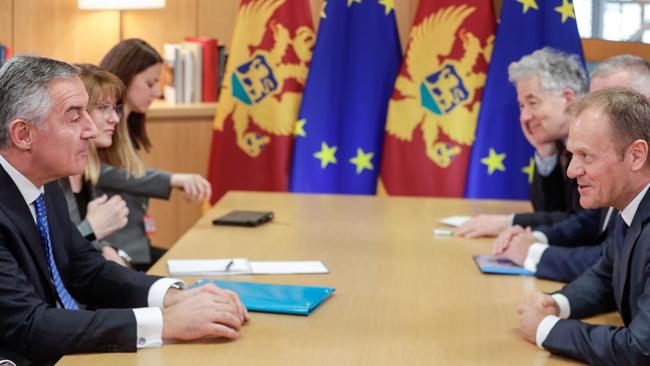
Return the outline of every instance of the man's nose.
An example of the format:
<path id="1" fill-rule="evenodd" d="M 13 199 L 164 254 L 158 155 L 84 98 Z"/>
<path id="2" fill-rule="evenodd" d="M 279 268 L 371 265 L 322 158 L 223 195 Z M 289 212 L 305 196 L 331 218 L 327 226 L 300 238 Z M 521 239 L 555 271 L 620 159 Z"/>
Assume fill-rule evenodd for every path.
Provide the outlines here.
<path id="1" fill-rule="evenodd" d="M 81 138 L 84 139 L 89 139 L 94 138 L 97 134 L 97 129 L 95 124 L 86 111 L 83 111 L 82 120 L 82 131 Z"/>
<path id="2" fill-rule="evenodd" d="M 570 178 L 574 179 L 581 175 L 583 171 L 582 165 L 578 162 L 578 159 L 573 158 L 570 162 L 567 169 L 567 176 Z"/>

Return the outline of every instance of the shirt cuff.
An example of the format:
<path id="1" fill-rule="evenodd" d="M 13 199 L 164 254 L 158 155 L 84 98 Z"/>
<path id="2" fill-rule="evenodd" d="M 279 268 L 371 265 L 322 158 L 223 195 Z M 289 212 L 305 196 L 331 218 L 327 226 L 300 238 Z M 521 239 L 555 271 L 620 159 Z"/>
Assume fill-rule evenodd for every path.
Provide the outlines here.
<path id="1" fill-rule="evenodd" d="M 551 295 L 558 305 L 560 309 L 560 312 L 559 317 L 562 319 L 568 319 L 570 315 L 570 306 L 568 298 L 564 295 L 560 293 L 556 293 Z"/>
<path id="2" fill-rule="evenodd" d="M 550 175 L 555 167 L 557 163 L 558 158 L 557 154 L 548 157 L 544 159 L 541 158 L 537 152 L 535 152 L 535 160 L 536 166 L 535 168 L 539 175 L 546 177 Z"/>
<path id="3" fill-rule="evenodd" d="M 548 336 L 550 332 L 555 325 L 560 319 L 559 317 L 552 315 L 548 315 L 541 321 L 537 328 L 536 335 L 536 344 L 540 349 L 544 349 L 542 345 Z"/>
<path id="4" fill-rule="evenodd" d="M 533 243 L 528 250 L 527 256 L 524 261 L 523 267 L 527 270 L 531 272 L 536 273 L 537 271 L 537 267 L 545 250 L 549 247 L 549 245 L 540 243 Z"/>
<path id="5" fill-rule="evenodd" d="M 136 320 L 137 328 L 137 348 L 154 348 L 161 347 L 162 345 L 163 318 L 161 309 L 154 307 L 147 308 L 137 308 L 133 309 Z"/>
<path id="6" fill-rule="evenodd" d="M 533 231 L 532 234 L 535 238 L 537 242 L 538 243 L 545 244 L 549 244 L 549 241 L 547 236 L 541 231 Z"/>
<path id="7" fill-rule="evenodd" d="M 515 217 L 516 214 L 512 213 L 514 214 L 511 214 L 509 218 L 509 222 L 508 227 L 512 227 L 514 225 L 514 221 Z"/>
<path id="8" fill-rule="evenodd" d="M 164 298 L 166 293 L 169 288 L 175 285 L 185 288 L 185 283 L 180 280 L 172 278 L 161 278 L 152 284 L 149 290 L 148 295 L 148 306 L 152 307 L 163 308 L 164 306 Z"/>

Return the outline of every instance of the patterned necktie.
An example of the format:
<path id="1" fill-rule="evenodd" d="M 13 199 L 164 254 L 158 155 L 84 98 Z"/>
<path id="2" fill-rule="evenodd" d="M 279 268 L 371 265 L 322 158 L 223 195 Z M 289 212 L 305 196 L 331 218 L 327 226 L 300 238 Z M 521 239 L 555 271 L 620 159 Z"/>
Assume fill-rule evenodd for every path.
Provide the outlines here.
<path id="1" fill-rule="evenodd" d="M 37 226 L 45 247 L 48 264 L 57 293 L 65 309 L 74 310 L 80 310 L 74 299 L 67 290 L 64 285 L 60 275 L 54 258 L 52 245 L 50 236 L 46 209 L 45 205 L 44 196 L 41 194 L 34 202 L 37 219 Z"/>
<path id="2" fill-rule="evenodd" d="M 619 213 L 616 218 L 614 229 L 614 241 L 619 251 L 622 251 L 625 242 L 625 238 L 628 228 L 628 226 L 623 219 L 621 214 Z"/>

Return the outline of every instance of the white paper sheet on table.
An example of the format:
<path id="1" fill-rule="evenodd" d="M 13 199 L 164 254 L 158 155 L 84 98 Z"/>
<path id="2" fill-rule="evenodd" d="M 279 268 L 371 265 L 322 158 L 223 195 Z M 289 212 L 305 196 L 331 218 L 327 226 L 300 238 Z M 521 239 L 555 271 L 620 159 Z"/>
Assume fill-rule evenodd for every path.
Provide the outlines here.
<path id="1" fill-rule="evenodd" d="M 250 261 L 244 258 L 228 258 L 224 259 L 202 260 L 192 259 L 168 260 L 168 270 L 170 275 L 175 276 L 214 275 L 233 275 L 256 274 L 313 274 L 330 273 L 322 261 Z M 227 269 L 229 261 L 233 261 L 232 265 Z"/>
<path id="2" fill-rule="evenodd" d="M 457 227 L 464 223 L 470 219 L 471 219 L 471 216 L 451 216 L 443 218 L 438 221 L 443 224 L 455 227 Z"/>

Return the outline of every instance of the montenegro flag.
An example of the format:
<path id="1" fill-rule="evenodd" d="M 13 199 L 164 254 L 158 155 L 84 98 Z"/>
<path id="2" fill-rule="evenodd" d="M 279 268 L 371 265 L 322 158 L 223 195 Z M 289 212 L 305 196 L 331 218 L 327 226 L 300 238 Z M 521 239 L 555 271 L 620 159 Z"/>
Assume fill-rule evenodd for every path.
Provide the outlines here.
<path id="1" fill-rule="evenodd" d="M 286 191 L 288 187 L 294 129 L 311 58 L 315 38 L 308 0 L 241 0 L 222 89 L 215 119 L 209 170 L 209 178 L 213 189 L 212 204 L 230 190 L 251 190 Z"/>
<path id="2" fill-rule="evenodd" d="M 474 141 L 478 114 L 489 61 L 491 56 L 496 25 L 491 0 L 466 1 L 456 0 L 420 0 L 409 38 L 406 53 L 388 109 L 381 174 L 381 181 L 386 192 L 392 195 L 411 195 L 463 197 L 471 147 Z"/>

